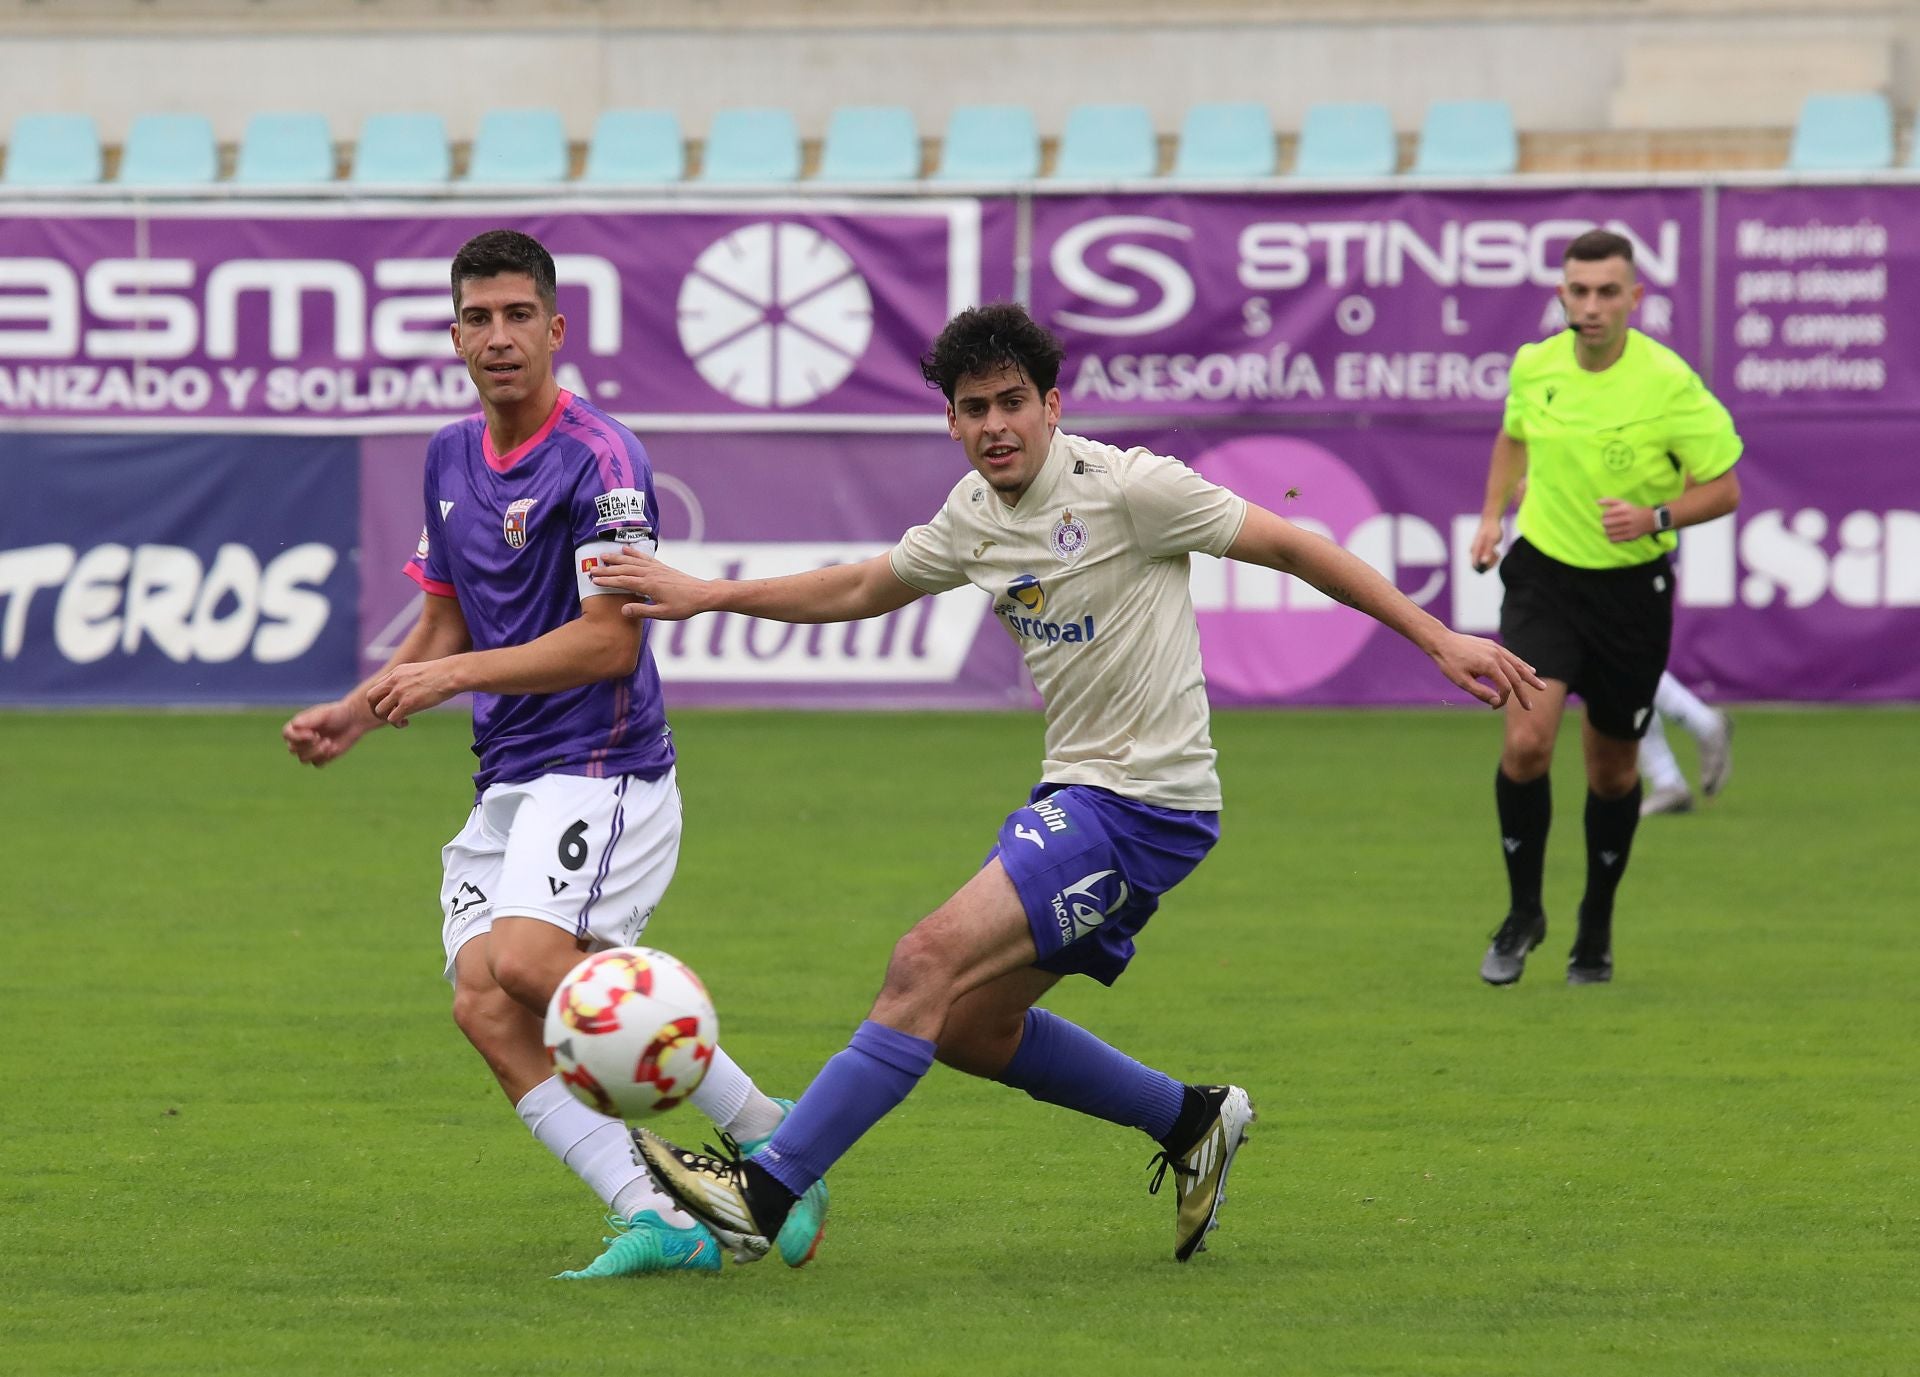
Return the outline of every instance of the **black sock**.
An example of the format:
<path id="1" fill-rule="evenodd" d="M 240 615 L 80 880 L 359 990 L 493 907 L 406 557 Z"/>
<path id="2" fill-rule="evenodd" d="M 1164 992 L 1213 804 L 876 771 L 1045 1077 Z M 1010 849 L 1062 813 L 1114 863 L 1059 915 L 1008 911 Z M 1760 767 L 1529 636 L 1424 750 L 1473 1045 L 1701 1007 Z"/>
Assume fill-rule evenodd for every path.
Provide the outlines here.
<path id="1" fill-rule="evenodd" d="M 780 1229 L 798 1198 L 791 1190 L 763 1167 L 749 1159 L 744 1162 L 745 1190 L 750 1210 L 756 1224 L 767 1238 L 772 1238 Z"/>
<path id="2" fill-rule="evenodd" d="M 1585 828 L 1588 859 L 1586 889 L 1579 909 L 1580 931 L 1577 941 L 1581 949 L 1597 955 L 1608 950 L 1615 893 L 1626 869 L 1639 817 L 1643 791 L 1638 780 L 1627 794 L 1609 801 L 1589 791 L 1585 808 Z"/>
<path id="3" fill-rule="evenodd" d="M 1546 775 L 1525 783 L 1514 782 L 1501 771 L 1496 772 L 1496 803 L 1510 887 L 1510 912 L 1529 918 L 1543 913 L 1542 892 L 1545 853 L 1552 815 L 1550 776 Z"/>
<path id="4" fill-rule="evenodd" d="M 1211 1106 L 1207 1096 L 1194 1086 L 1185 1085 L 1182 1105 L 1166 1137 L 1161 1140 L 1162 1147 L 1172 1156 L 1178 1156 L 1192 1147 L 1199 1139 L 1211 1115 Z"/>

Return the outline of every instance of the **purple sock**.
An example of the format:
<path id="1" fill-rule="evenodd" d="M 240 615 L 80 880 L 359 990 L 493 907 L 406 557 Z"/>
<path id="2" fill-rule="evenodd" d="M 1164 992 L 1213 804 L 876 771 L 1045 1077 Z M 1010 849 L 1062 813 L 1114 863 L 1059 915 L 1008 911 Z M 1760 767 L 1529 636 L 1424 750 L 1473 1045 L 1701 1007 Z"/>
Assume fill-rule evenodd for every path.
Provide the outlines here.
<path id="1" fill-rule="evenodd" d="M 1186 1087 L 1164 1074 L 1139 1063 L 1078 1026 L 1041 1008 L 1027 1010 L 1021 1044 L 998 1080 L 1039 1100 L 1122 1125 L 1139 1128 L 1158 1141 L 1165 1138 L 1173 1127 L 1182 1105 Z"/>
<path id="2" fill-rule="evenodd" d="M 767 1146 L 752 1159 L 797 1196 L 803 1194 L 872 1126 L 905 1099 L 933 1063 L 936 1044 L 868 1020 L 857 1029 L 846 1050 L 830 1059 L 778 1128 Z"/>

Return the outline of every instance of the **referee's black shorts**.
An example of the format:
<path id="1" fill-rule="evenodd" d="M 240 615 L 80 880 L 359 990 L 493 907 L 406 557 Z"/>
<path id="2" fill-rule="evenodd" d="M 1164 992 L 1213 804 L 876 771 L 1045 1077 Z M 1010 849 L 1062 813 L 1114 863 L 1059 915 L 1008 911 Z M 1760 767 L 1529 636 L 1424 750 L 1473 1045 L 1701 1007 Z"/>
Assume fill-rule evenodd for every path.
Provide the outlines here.
<path id="1" fill-rule="evenodd" d="M 1637 565 L 1604 569 L 1578 568 L 1549 558 L 1524 539 L 1516 539 L 1499 567 L 1505 589 L 1500 622 L 1501 640 L 1545 678 L 1561 680 L 1585 700 L 1589 721 L 1598 732 L 1617 739 L 1639 740 L 1652 714 L 1654 695 L 1668 659 L 1672 628 L 1674 581 L 1667 556 Z"/>

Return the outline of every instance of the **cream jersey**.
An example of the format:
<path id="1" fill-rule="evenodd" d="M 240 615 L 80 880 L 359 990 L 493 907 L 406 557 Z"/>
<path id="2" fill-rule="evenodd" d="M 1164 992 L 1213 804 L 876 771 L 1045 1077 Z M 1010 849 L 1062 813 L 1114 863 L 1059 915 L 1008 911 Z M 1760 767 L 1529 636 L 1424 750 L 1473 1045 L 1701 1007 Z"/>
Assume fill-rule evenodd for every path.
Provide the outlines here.
<path id="1" fill-rule="evenodd" d="M 995 616 L 1019 648 L 1046 709 L 1044 782 L 1093 785 L 1158 806 L 1209 811 L 1221 807 L 1197 629 L 1189 588 L 1189 553 L 1224 555 L 1243 525 L 1247 503 L 1175 460 L 1140 449 L 1124 450 L 1056 431 L 1041 470 L 1016 506 L 1009 507 L 977 472 L 962 478 L 932 521 L 907 532 L 889 555 L 894 574 L 915 588 L 934 594 L 970 583 L 992 594 Z"/>

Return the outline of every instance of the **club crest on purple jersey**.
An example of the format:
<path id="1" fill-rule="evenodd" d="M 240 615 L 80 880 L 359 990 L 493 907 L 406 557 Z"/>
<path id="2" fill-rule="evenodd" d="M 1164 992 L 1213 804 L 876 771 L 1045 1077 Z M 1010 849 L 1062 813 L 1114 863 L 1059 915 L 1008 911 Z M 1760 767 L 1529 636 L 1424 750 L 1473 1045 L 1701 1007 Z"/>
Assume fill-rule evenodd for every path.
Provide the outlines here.
<path id="1" fill-rule="evenodd" d="M 1069 510 L 1065 510 L 1050 532 L 1050 545 L 1057 558 L 1066 563 L 1075 562 L 1085 551 L 1089 537 L 1088 528 Z"/>
<path id="2" fill-rule="evenodd" d="M 540 499 L 534 498 L 525 498 L 514 501 L 506 510 L 503 525 L 504 538 L 509 547 L 517 549 L 526 545 L 529 513 Z"/>

